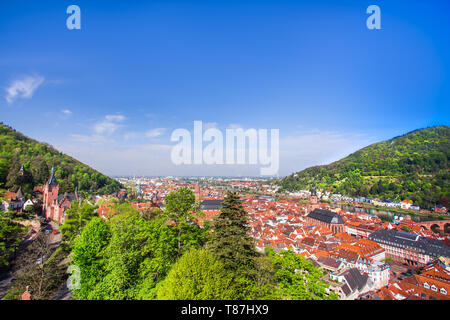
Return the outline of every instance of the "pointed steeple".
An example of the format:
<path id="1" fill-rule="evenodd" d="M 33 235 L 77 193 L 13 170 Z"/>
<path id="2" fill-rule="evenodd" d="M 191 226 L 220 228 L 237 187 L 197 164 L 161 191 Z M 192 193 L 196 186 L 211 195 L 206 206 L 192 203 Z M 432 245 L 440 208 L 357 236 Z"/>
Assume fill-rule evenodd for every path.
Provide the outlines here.
<path id="1" fill-rule="evenodd" d="M 316 189 L 316 187 L 314 183 L 311 190 L 311 196 L 317 196 Z"/>
<path id="2" fill-rule="evenodd" d="M 59 184 L 55 177 L 54 173 L 55 171 L 53 166 L 52 168 L 52 173 L 50 178 L 48 182 L 48 185 L 51 186 L 55 186 Z"/>

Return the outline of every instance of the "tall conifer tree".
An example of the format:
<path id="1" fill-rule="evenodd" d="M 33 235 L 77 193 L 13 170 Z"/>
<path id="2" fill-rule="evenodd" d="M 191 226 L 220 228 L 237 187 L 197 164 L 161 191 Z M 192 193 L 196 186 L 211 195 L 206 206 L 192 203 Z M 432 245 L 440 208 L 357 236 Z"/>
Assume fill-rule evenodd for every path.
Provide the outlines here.
<path id="1" fill-rule="evenodd" d="M 240 201 L 239 196 L 236 192 L 228 192 L 224 200 L 219 214 L 214 218 L 213 225 L 212 242 L 211 240 L 210 248 L 215 257 L 221 261 L 226 269 L 243 274 L 248 274 L 250 270 L 254 270 L 254 258 L 256 255 L 253 238 L 249 234 L 250 228 L 248 224 L 248 216 Z"/>

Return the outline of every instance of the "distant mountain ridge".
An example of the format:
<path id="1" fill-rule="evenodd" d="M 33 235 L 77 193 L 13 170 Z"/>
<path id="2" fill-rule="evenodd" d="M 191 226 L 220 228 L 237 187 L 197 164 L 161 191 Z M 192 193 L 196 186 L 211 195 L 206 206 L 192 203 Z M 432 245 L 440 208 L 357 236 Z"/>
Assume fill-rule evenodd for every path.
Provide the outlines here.
<path id="1" fill-rule="evenodd" d="M 282 190 L 292 191 L 309 188 L 315 183 L 319 189 L 329 190 L 333 193 L 339 193 L 351 196 L 376 197 L 381 199 L 400 200 L 408 199 L 424 207 L 430 207 L 441 199 L 450 199 L 449 173 L 450 153 L 450 127 L 445 125 L 415 130 L 406 134 L 387 140 L 372 144 L 353 153 L 342 159 L 327 165 L 314 166 L 293 174 L 281 180 Z"/>
<path id="2" fill-rule="evenodd" d="M 27 137 L 21 133 L 6 125 L 0 122 L 0 188 L 5 188 L 14 191 L 21 187 L 23 192 L 30 195 L 34 187 L 44 184 L 50 177 L 51 168 L 54 167 L 55 171 L 55 175 L 60 185 L 60 193 L 72 192 L 78 187 L 78 191 L 95 192 L 106 194 L 117 192 L 121 186 L 116 180 L 104 175 L 90 167 L 71 157 L 58 151 L 49 145 Z"/>

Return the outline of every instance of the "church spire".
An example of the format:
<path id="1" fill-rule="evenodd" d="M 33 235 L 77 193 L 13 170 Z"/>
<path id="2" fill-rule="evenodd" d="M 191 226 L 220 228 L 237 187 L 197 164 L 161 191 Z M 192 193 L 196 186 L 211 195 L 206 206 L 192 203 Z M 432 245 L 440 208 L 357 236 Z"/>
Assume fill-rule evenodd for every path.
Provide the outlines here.
<path id="1" fill-rule="evenodd" d="M 316 189 L 316 187 L 314 183 L 311 190 L 311 196 L 317 196 Z"/>
<path id="2" fill-rule="evenodd" d="M 53 186 L 55 186 L 59 184 L 55 177 L 54 173 L 55 173 L 54 167 L 52 167 L 52 171 L 51 176 L 48 182 L 48 185 Z"/>

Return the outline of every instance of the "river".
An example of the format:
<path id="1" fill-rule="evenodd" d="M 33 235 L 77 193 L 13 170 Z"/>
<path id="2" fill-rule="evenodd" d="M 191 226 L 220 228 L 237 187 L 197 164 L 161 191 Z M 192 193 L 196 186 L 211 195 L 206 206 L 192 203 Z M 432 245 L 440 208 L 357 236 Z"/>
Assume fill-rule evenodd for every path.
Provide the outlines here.
<path id="1" fill-rule="evenodd" d="M 368 208 L 351 206 L 352 205 L 338 204 L 333 203 L 329 205 L 334 208 L 340 208 L 349 212 L 360 213 L 364 213 L 376 216 L 383 220 L 388 220 L 392 221 L 395 215 L 400 213 L 398 213 L 386 210 L 380 210 Z M 400 214 L 404 217 L 410 219 L 416 222 L 428 221 L 437 220 L 437 218 L 430 218 L 426 216 L 421 216 L 413 214 L 409 215 L 402 213 Z"/>

